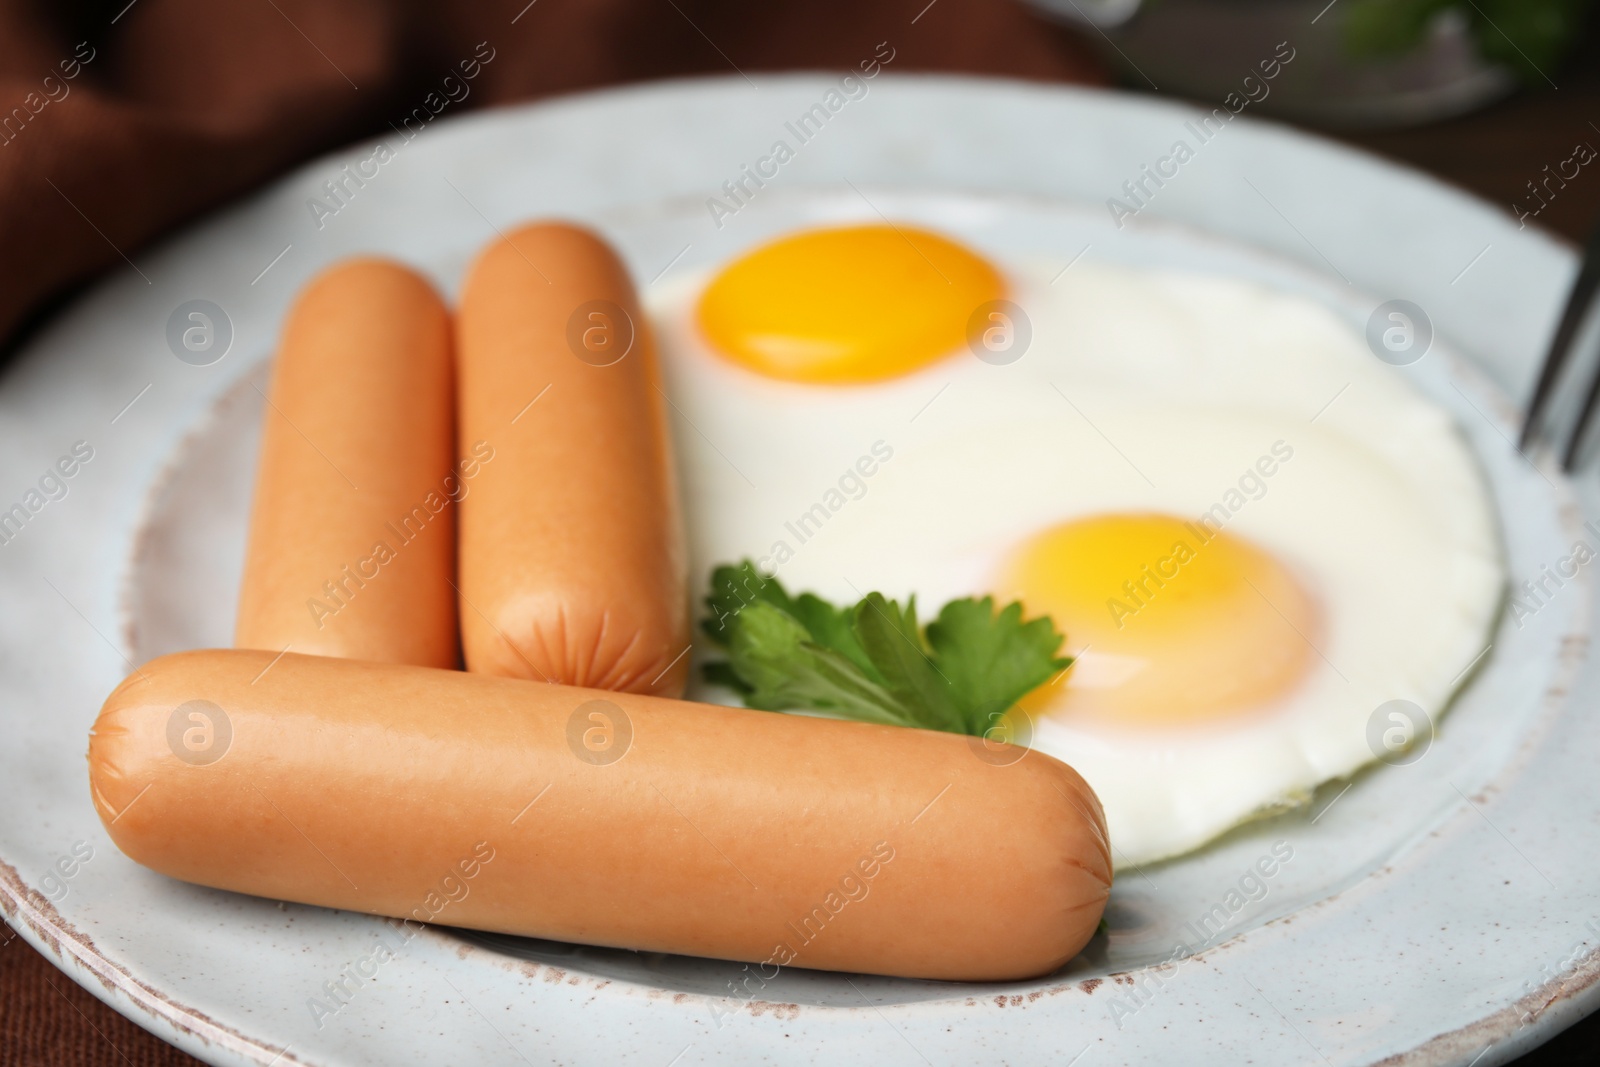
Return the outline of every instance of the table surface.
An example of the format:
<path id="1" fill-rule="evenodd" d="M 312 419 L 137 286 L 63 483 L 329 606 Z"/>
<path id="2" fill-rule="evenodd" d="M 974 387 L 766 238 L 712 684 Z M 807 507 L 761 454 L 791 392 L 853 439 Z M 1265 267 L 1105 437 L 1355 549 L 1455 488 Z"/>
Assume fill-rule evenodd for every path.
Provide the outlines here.
<path id="1" fill-rule="evenodd" d="M 1454 183 L 1511 212 L 1513 202 L 1529 202 L 1525 185 L 1540 176 L 1543 168 L 1569 158 L 1576 143 L 1600 144 L 1600 19 L 1595 19 L 1586 39 L 1555 79 L 1558 89 L 1528 90 L 1476 114 L 1416 129 L 1375 132 L 1330 132 L 1338 140 L 1416 167 Z M 0 928 L 0 1063 L 93 1065 L 97 1067 L 175 1067 L 199 1062 L 138 1028 L 63 975 L 8 928 Z M 904 50 L 899 69 L 956 70 L 1055 80 L 1095 67 L 1083 42 L 1067 31 L 1042 25 L 1019 9 L 989 8 L 953 3 L 943 19 L 928 18 L 915 45 Z M 1577 243 L 1583 241 L 1600 216 L 1600 175 L 1585 169 L 1532 222 Z M 1522 1067 L 1562 1067 L 1600 1062 L 1600 1013 L 1596 1013 L 1517 1062 Z M 971 38 L 971 19 L 985 19 L 982 55 L 951 43 Z M 820 48 L 813 63 L 780 62 L 781 66 L 829 66 L 828 50 Z M 1019 71 L 1017 56 L 1029 57 Z"/>

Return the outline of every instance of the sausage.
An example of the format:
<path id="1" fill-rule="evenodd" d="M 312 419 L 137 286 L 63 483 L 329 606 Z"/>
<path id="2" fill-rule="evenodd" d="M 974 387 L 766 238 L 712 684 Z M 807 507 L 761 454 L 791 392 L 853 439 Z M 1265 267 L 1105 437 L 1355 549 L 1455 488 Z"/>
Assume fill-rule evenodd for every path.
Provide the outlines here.
<path id="1" fill-rule="evenodd" d="M 746 961 L 764 968 L 790 966 L 948 980 L 1018 979 L 1052 972 L 1080 951 L 1096 930 L 1112 878 L 1103 813 L 1092 791 L 1071 768 L 1043 754 L 1008 748 L 1000 760 L 977 739 L 914 729 L 780 714 L 424 668 L 235 650 L 174 653 L 147 664 L 110 694 L 90 735 L 89 762 L 93 801 L 114 843 L 133 860 L 177 879 L 272 898 L 539 938 Z"/>
<path id="2" fill-rule="evenodd" d="M 454 468 L 454 384 L 449 313 L 431 285 L 416 272 L 393 262 L 367 258 L 347 261 L 323 271 L 298 297 L 284 327 L 264 416 L 260 458 L 235 631 L 236 646 L 451 668 L 459 662 L 454 577 L 455 500 L 468 489 Z"/>
<path id="3" fill-rule="evenodd" d="M 468 671 L 614 690 L 681 696 L 688 672 L 689 618 L 686 553 L 664 406 L 653 345 L 625 268 L 605 242 L 588 230 L 560 223 L 540 223 L 515 230 L 480 254 L 464 287 L 457 327 L 462 441 L 486 439 L 499 457 L 462 504 L 460 561 L 462 644 Z"/>

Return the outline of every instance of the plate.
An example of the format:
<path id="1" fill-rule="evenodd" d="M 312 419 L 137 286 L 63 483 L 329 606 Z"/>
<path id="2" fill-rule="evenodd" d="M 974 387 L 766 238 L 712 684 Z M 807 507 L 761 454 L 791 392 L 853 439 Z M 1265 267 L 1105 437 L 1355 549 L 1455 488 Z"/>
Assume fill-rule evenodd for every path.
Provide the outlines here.
<path id="1" fill-rule="evenodd" d="M 972 79 L 881 74 L 732 213 L 709 205 L 838 82 L 814 75 L 660 83 L 439 122 L 375 160 L 373 143 L 323 159 L 134 261 L 37 336 L 0 385 L 0 507 L 24 506 L 0 550 L 1 625 L 0 900 L 13 926 L 115 1009 L 214 1064 L 612 1063 L 1318 1062 L 1492 1065 L 1511 1059 L 1596 1006 L 1600 933 L 1591 887 L 1600 875 L 1600 800 L 1590 786 L 1600 727 L 1585 711 L 1600 690 L 1587 654 L 1593 607 L 1587 570 L 1563 579 L 1535 613 L 1507 612 L 1423 758 L 1326 785 L 1307 806 L 1239 829 L 1195 856 L 1118 875 L 1105 933 L 1060 973 L 1034 982 L 966 986 L 791 970 L 763 983 L 739 965 L 430 929 L 372 966 L 377 919 L 185 886 L 135 866 L 112 847 L 87 799 L 84 738 L 103 697 L 134 664 L 162 652 L 229 640 L 265 365 L 295 290 L 329 261 L 364 251 L 414 262 L 453 294 L 473 251 L 516 220 L 554 214 L 586 220 L 617 242 L 641 287 L 720 261 L 762 237 L 811 221 L 889 217 L 927 221 L 1002 256 L 1094 259 L 1230 274 L 1316 298 L 1360 328 L 1380 302 L 1405 298 L 1425 309 L 1437 336 L 1426 358 L 1397 370 L 1454 415 L 1493 488 L 1512 581 L 1539 577 L 1582 541 L 1600 546 L 1596 493 L 1513 448 L 1517 410 L 1576 264 L 1570 250 L 1439 183 L 1282 127 L 1240 118 L 1212 137 L 1129 218 L 1106 205 L 1198 121 L 1194 109 L 1121 94 Z M 1293 855 L 1240 909 L 1225 903 L 1256 860 L 1287 844 Z M 678 423 L 679 449 L 694 462 L 694 428 Z M 1169 963 L 1177 939 L 1200 949 L 1186 962 Z M 70 479 L 45 475 L 77 448 Z"/>

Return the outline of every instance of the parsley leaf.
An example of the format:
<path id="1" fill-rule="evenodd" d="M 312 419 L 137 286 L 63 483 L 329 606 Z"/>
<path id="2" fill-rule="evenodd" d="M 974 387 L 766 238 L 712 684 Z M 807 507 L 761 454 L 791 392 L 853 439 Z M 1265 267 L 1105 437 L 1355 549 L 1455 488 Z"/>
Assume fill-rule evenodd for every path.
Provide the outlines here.
<path id="1" fill-rule="evenodd" d="M 927 639 L 942 672 L 957 691 L 965 695 L 963 732 L 983 736 L 1020 698 L 1072 663 L 1071 658 L 1054 658 L 1064 639 L 1047 616 L 1023 622 L 1021 603 L 1013 602 L 995 614 L 992 597 L 978 599 L 959 599 L 946 604 L 935 621 L 927 626 Z"/>
<path id="2" fill-rule="evenodd" d="M 728 660 L 706 665 L 706 680 L 737 690 L 749 707 L 765 710 L 817 710 L 866 721 L 980 735 L 993 728 L 1020 698 L 1070 665 L 1072 659 L 1056 655 L 1064 639 L 1047 616 L 1024 621 L 1019 602 L 996 611 L 993 598 L 951 600 L 924 629 L 918 622 L 914 598 L 904 605 L 873 592 L 852 607 L 840 608 L 808 592 L 793 598 L 775 579 L 763 577 L 749 560 L 714 569 L 703 631 L 728 652 Z"/>

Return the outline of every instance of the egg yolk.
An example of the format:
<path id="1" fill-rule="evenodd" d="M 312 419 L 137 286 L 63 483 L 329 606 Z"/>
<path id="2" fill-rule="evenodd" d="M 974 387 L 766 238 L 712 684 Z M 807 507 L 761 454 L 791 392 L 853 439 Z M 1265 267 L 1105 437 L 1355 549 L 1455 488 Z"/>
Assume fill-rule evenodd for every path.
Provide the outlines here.
<path id="1" fill-rule="evenodd" d="M 1096 516 L 1050 528 L 1025 542 L 1007 562 L 1000 589 L 1023 602 L 1028 615 L 1049 614 L 1077 659 L 1062 681 L 1035 691 L 1021 703 L 1029 713 L 1093 725 L 1140 728 L 1200 724 L 1260 708 L 1292 689 L 1309 670 L 1320 630 L 1319 613 L 1311 598 L 1279 561 L 1256 546 L 1212 527 L 1155 513 Z"/>
<path id="2" fill-rule="evenodd" d="M 867 225 L 804 231 L 766 245 L 733 262 L 714 278 L 699 301 L 699 327 L 721 355 L 750 370 L 776 379 L 815 384 L 849 384 L 879 381 L 919 369 L 963 347 L 969 320 L 980 306 L 1004 296 L 1004 282 L 995 268 L 971 250 L 937 234 L 909 226 Z"/>

